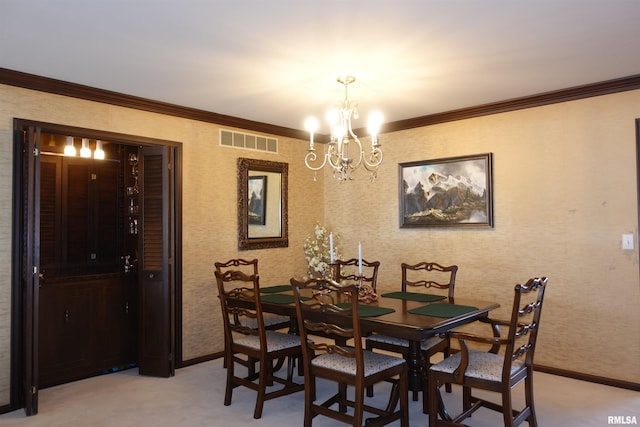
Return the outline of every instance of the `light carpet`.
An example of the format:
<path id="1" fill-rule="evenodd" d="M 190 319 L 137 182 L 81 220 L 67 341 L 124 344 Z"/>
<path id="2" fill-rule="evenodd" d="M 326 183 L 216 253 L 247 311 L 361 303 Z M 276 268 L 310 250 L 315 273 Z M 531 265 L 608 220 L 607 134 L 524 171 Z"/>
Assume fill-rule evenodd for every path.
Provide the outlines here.
<path id="1" fill-rule="evenodd" d="M 243 387 L 235 389 L 231 406 L 223 406 L 225 375 L 222 360 L 218 359 L 177 370 L 175 376 L 170 378 L 155 378 L 138 375 L 137 368 L 40 390 L 38 416 L 26 417 L 23 410 L 0 415 L 0 426 L 5 427 L 103 427 L 152 426 L 156 427 L 191 426 L 213 426 L 236 427 L 258 426 L 301 427 L 303 418 L 303 392 L 265 402 L 262 419 L 257 420 L 252 418 L 256 393 Z M 535 395 L 539 426 L 544 427 L 566 426 L 587 427 L 602 427 L 610 424 L 609 416 L 635 417 L 640 424 L 640 393 L 632 391 L 536 372 L 534 378 Z M 466 422 L 469 426 L 492 427 L 503 425 L 501 415 L 482 409 Z M 410 426 L 428 426 L 427 415 L 423 414 L 421 401 L 415 402 L 410 399 Z M 454 392 L 445 396 L 447 407 L 454 411 L 460 407 L 460 389 L 454 386 Z M 319 381 L 318 398 L 326 397 L 335 390 L 333 384 Z M 313 422 L 316 427 L 342 425 L 338 422 L 318 416 Z M 381 404 L 386 396 L 386 385 L 378 385 L 375 398 Z M 515 392 L 515 402 L 522 402 L 523 390 L 519 387 Z"/>

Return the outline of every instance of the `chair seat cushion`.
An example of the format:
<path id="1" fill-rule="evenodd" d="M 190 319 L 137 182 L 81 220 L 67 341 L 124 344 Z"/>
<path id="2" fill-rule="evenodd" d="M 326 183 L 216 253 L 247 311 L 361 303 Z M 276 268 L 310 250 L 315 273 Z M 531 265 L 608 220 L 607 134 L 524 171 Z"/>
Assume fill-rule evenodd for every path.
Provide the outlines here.
<path id="1" fill-rule="evenodd" d="M 267 352 L 272 352 L 295 347 L 301 345 L 300 338 L 296 335 L 267 330 L 266 332 Z M 258 335 L 236 335 L 234 338 L 234 344 L 249 348 L 256 349 L 260 349 L 260 340 Z"/>
<path id="2" fill-rule="evenodd" d="M 497 382 L 501 381 L 504 361 L 504 355 L 496 354 L 481 351 L 469 350 L 469 362 L 468 367 L 465 373 L 465 377 L 475 378 Z M 431 369 L 438 372 L 453 373 L 459 365 L 462 353 L 460 352 L 436 364 L 431 366 Z M 511 368 L 511 375 L 520 370 L 525 364 L 519 360 L 513 360 Z"/>
<path id="3" fill-rule="evenodd" d="M 355 358 L 348 357 L 333 353 L 326 353 L 316 356 L 311 362 L 311 366 L 320 367 L 333 370 L 347 374 L 352 376 L 356 374 L 356 362 Z M 363 351 L 364 363 L 365 367 L 363 375 L 368 376 L 405 363 L 405 360 L 401 358 L 379 353 L 375 353 L 370 351 Z"/>
<path id="4" fill-rule="evenodd" d="M 367 337 L 367 341 L 376 342 L 393 345 L 399 347 L 403 347 L 408 349 L 409 345 L 409 340 L 378 334 L 374 334 Z M 445 340 L 438 337 L 432 337 L 421 341 L 421 350 L 426 351 L 440 343 Z"/>

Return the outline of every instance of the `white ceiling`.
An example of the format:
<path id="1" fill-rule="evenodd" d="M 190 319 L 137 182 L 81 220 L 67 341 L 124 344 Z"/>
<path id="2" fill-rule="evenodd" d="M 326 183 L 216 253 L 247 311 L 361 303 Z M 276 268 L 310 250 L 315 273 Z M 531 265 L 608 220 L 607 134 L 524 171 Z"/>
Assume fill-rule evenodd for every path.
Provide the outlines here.
<path id="1" fill-rule="evenodd" d="M 358 80 L 349 88 L 351 98 L 359 102 L 362 117 L 374 108 L 382 111 L 389 122 L 640 74 L 640 1 L 636 0 L 321 0 L 0 0 L 0 67 L 217 113 L 302 130 L 305 118 L 311 114 L 320 116 L 344 96 L 342 86 L 335 82 L 338 75 L 353 74 Z"/>

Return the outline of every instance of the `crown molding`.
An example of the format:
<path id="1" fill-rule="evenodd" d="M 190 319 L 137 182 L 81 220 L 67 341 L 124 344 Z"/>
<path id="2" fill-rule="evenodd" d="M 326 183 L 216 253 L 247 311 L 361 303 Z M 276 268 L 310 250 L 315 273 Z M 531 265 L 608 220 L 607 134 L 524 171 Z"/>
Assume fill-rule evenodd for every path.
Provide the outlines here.
<path id="1" fill-rule="evenodd" d="M 0 83 L 23 88 L 81 99 L 103 103 L 150 112 L 237 128 L 241 129 L 287 137 L 295 138 L 304 140 L 308 137 L 308 133 L 304 131 L 215 113 L 206 111 L 124 94 L 83 85 L 11 70 L 4 68 L 0 68 Z"/>
<path id="2" fill-rule="evenodd" d="M 383 132 L 391 132 L 443 123 L 524 109 L 532 108 L 569 101 L 633 90 L 640 89 L 640 74 L 626 77 L 554 91 L 476 106 L 392 122 L 386 123 L 383 128 Z"/>
<path id="3" fill-rule="evenodd" d="M 280 136 L 305 140 L 309 137 L 306 131 L 268 124 L 148 99 L 64 81 L 11 70 L 0 67 L 0 83 L 39 91 L 162 114 Z M 384 124 L 380 133 L 393 132 L 443 123 L 553 104 L 626 91 L 640 89 L 640 74 L 626 77 L 554 91 L 476 106 L 396 121 Z M 319 142 L 329 139 L 327 135 L 317 135 Z M 361 133 L 362 129 L 357 129 L 357 134 Z"/>

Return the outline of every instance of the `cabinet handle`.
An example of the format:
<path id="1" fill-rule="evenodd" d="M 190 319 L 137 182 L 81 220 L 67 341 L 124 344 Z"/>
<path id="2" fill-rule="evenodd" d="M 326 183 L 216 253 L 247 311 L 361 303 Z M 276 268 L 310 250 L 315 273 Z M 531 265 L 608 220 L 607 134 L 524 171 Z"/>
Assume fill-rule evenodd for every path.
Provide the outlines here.
<path id="1" fill-rule="evenodd" d="M 65 309 L 65 323 L 69 323 L 69 310 L 67 309 Z"/>
<path id="2" fill-rule="evenodd" d="M 129 304 L 127 301 L 125 304 L 125 314 L 127 314 L 128 316 L 129 312 Z"/>

